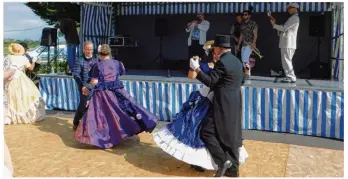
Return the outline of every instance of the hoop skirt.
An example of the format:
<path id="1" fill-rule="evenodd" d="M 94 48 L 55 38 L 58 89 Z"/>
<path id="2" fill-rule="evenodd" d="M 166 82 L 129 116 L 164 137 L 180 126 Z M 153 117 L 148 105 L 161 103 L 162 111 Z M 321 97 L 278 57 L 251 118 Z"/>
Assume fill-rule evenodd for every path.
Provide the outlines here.
<path id="1" fill-rule="evenodd" d="M 158 147 L 159 147 L 164 151 L 177 159 L 192 165 L 200 166 L 208 170 L 216 170 L 217 166 L 213 160 L 209 152 L 205 147 L 205 145 L 201 139 L 199 135 L 200 126 L 201 122 L 205 116 L 211 104 L 211 100 L 213 96 L 213 92 L 209 92 L 209 88 L 205 87 L 197 91 L 191 93 L 188 99 L 182 106 L 179 113 L 175 117 L 172 123 L 168 124 L 153 134 L 153 138 Z M 239 150 L 240 152 L 240 163 L 244 163 L 245 159 L 249 156 L 248 155 L 243 145 Z"/>
<path id="2" fill-rule="evenodd" d="M 134 100 L 127 92 L 124 88 L 122 83 L 118 78 L 119 76 L 124 74 L 124 67 L 119 61 L 113 60 L 104 60 L 97 63 L 92 69 L 91 78 L 98 78 L 98 83 L 93 90 L 87 111 L 75 132 L 75 139 L 80 142 L 96 146 L 100 148 L 110 148 L 120 143 L 124 139 L 145 131 L 151 133 L 156 126 L 157 117 L 135 102 Z"/>
<path id="3" fill-rule="evenodd" d="M 17 70 L 12 80 L 5 86 L 4 91 L 6 98 L 4 101 L 4 104 L 7 110 L 4 123 L 7 124 L 30 124 L 39 121 L 43 120 L 45 116 L 45 102 L 41 96 L 39 89 L 35 85 L 24 73 L 24 66 L 15 64 L 17 58 L 24 61 L 27 60 L 24 56 L 10 56 L 8 60 L 11 65 L 16 66 Z"/>

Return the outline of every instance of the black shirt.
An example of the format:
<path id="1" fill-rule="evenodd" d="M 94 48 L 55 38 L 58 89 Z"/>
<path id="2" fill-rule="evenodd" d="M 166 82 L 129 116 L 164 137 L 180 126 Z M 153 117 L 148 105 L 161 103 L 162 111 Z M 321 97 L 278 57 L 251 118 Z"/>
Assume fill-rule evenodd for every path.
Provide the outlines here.
<path id="1" fill-rule="evenodd" d="M 235 28 L 233 33 L 233 37 L 234 36 L 238 38 L 240 37 L 241 31 L 240 27 L 241 27 L 239 23 L 235 23 L 237 24 L 234 24 L 234 28 Z"/>

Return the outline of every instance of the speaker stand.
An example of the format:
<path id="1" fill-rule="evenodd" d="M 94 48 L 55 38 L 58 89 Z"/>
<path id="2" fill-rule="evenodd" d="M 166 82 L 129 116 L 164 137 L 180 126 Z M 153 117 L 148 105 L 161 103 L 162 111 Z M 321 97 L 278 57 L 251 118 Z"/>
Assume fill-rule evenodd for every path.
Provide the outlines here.
<path id="1" fill-rule="evenodd" d="M 315 55 L 317 55 L 316 59 L 317 63 L 320 63 L 320 54 L 321 40 L 319 36 L 317 38 L 317 54 Z"/>
<path id="2" fill-rule="evenodd" d="M 158 56 L 150 63 L 150 65 L 154 64 L 157 60 L 158 61 L 160 62 L 160 66 L 163 66 L 164 62 L 163 53 L 162 49 L 163 49 L 162 43 L 163 45 L 163 36 L 160 37 L 160 41 L 159 45 L 160 43 L 160 48 Z M 171 72 L 169 68 L 167 66 L 167 75 L 169 79 L 171 76 Z"/>
<path id="3" fill-rule="evenodd" d="M 315 44 L 316 46 L 316 56 L 315 60 L 310 63 L 307 67 L 307 69 L 310 69 L 310 75 L 309 79 L 317 78 L 315 76 L 317 75 L 315 71 L 313 70 L 318 70 L 318 68 L 322 68 L 321 65 L 320 58 L 320 54 L 321 42 L 322 44 L 321 39 L 321 38 L 322 37 L 318 36 L 316 37 L 316 41 L 313 46 L 312 49 L 314 49 Z M 309 54 L 311 54 L 310 52 Z"/>

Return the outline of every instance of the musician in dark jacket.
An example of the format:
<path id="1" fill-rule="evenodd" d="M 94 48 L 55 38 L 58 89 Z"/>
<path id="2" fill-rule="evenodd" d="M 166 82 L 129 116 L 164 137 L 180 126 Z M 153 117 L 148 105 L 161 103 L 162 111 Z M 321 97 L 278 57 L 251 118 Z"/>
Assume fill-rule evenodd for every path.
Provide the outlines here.
<path id="1" fill-rule="evenodd" d="M 239 153 L 238 149 L 242 146 L 241 101 L 241 87 L 244 77 L 242 61 L 232 55 L 230 47 L 231 48 L 230 36 L 215 35 L 214 53 L 220 56 L 213 70 L 209 73 L 205 73 L 200 69 L 198 60 L 190 59 L 190 67 L 197 72 L 197 79 L 214 91 L 213 105 L 205 118 L 203 119 L 200 134 L 201 138 L 206 145 L 215 162 L 219 166 L 215 177 L 228 176 L 238 176 L 239 162 Z"/>
<path id="2" fill-rule="evenodd" d="M 234 49 L 233 54 L 237 57 L 239 58 L 240 56 L 240 50 L 242 49 L 237 49 L 238 43 L 241 33 L 242 16 L 242 14 L 241 13 L 237 13 L 236 16 L 236 23 L 233 25 L 232 26 L 230 30 L 230 34 L 234 42 Z"/>
<path id="3" fill-rule="evenodd" d="M 57 25 L 56 27 L 65 35 L 65 38 L 67 46 L 68 56 L 68 61 L 69 69 L 72 73 L 74 66 L 74 65 L 76 58 L 76 49 L 79 44 L 80 44 L 79 39 L 79 37 L 77 31 L 76 22 L 72 19 L 61 19 Z"/>
<path id="4" fill-rule="evenodd" d="M 92 87 L 88 82 L 89 77 L 88 75 L 91 68 L 98 60 L 98 58 L 94 57 L 93 56 L 93 43 L 90 41 L 86 41 L 84 44 L 83 50 L 84 56 L 77 60 L 74 66 L 73 75 L 76 82 L 77 83 L 80 94 L 80 100 L 78 108 L 77 108 L 73 122 L 74 126 L 73 129 L 76 130 L 80 120 L 83 116 L 86 110 L 87 100 L 88 102 L 88 96 L 83 94 L 83 89 L 86 88 L 90 91 Z"/>

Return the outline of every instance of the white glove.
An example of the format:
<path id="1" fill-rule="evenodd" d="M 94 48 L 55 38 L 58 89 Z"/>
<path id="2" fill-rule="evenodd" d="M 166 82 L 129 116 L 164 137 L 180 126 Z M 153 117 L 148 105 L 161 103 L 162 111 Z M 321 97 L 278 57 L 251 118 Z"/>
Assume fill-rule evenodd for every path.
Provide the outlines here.
<path id="1" fill-rule="evenodd" d="M 199 60 L 196 60 L 192 58 L 190 60 L 190 69 L 191 67 L 194 71 L 195 70 L 200 67 L 199 62 Z"/>

